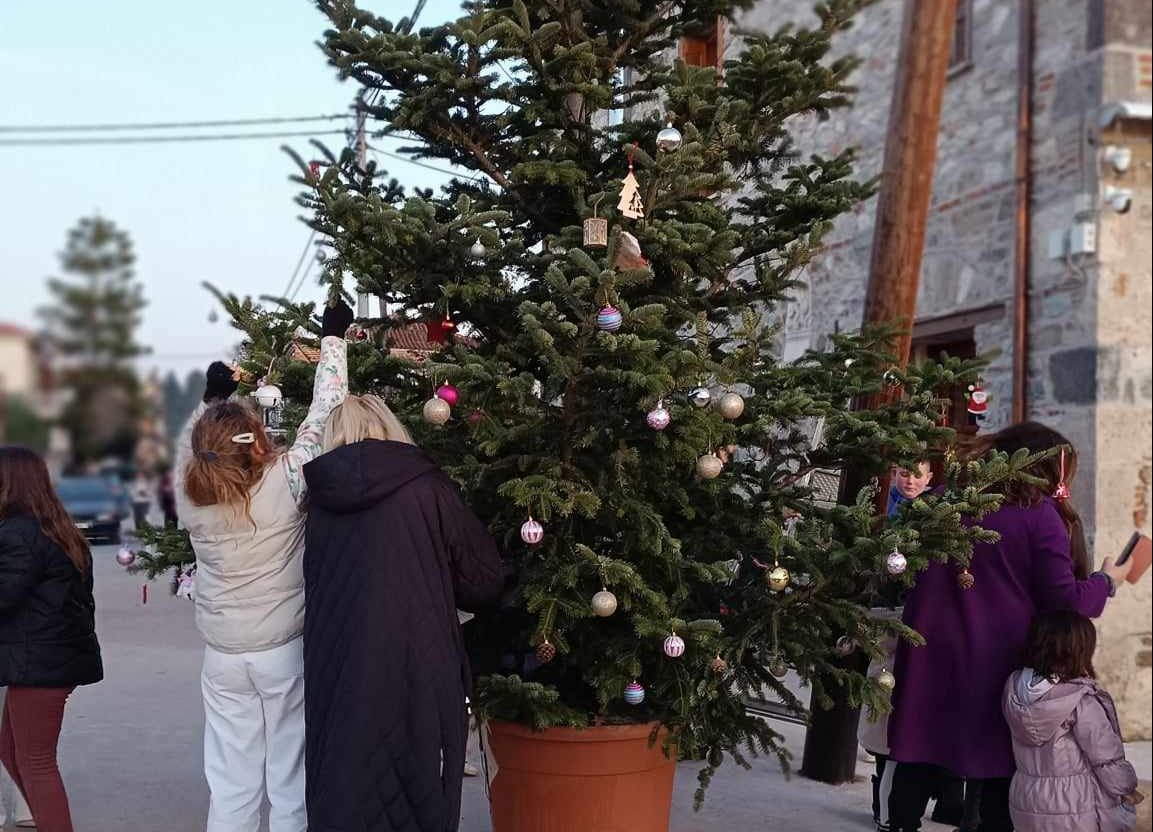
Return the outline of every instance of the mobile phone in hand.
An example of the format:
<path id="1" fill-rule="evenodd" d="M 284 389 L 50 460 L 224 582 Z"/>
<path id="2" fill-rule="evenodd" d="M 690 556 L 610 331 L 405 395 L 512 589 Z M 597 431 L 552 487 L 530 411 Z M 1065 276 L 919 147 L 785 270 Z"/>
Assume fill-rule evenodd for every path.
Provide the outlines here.
<path id="1" fill-rule="evenodd" d="M 1118 557 L 1115 562 L 1116 565 L 1123 565 L 1129 560 L 1140 541 L 1143 535 L 1139 531 L 1135 531 Z"/>
<path id="2" fill-rule="evenodd" d="M 1132 557 L 1134 562 L 1126 579 L 1129 583 L 1136 583 L 1143 575 L 1153 562 L 1153 541 L 1147 536 L 1139 532 L 1134 533 L 1116 561 L 1117 565 L 1123 565 Z"/>

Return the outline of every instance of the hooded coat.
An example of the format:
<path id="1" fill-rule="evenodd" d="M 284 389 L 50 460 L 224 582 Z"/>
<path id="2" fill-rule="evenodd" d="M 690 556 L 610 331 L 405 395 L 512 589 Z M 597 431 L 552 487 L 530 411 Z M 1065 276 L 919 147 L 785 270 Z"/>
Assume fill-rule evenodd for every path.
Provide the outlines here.
<path id="1" fill-rule="evenodd" d="M 463 502 L 455 485 L 420 448 L 391 441 L 367 440 L 335 449 L 304 466 L 310 501 L 304 559 L 306 602 L 304 633 L 307 799 L 309 832 L 454 832 L 458 827 L 467 731 L 467 696 L 471 678 L 456 609 L 474 612 L 497 598 L 504 585 L 501 559 L 487 530 Z"/>
<path id="2" fill-rule="evenodd" d="M 1010 811 L 1016 832 L 1124 832 L 1135 827 L 1136 812 L 1120 800 L 1137 789 L 1138 782 L 1133 766 L 1126 761 L 1113 699 L 1091 679 L 1083 678 L 1053 684 L 1027 668 L 1011 675 L 1004 689 L 1003 711 L 1011 732 L 1017 768 L 1010 789 Z"/>

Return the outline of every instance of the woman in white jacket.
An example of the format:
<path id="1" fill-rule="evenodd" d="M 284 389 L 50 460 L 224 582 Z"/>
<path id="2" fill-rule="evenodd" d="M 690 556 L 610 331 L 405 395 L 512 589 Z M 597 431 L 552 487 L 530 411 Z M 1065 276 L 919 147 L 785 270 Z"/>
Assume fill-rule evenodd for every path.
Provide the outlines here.
<path id="1" fill-rule="evenodd" d="M 324 310 L 320 361 L 316 373 L 312 404 L 291 446 L 279 455 L 273 448 L 259 415 L 248 405 L 228 400 L 237 385 L 230 368 L 218 362 L 208 370 L 204 402 L 192 415 L 178 442 L 175 471 L 177 508 L 196 555 L 196 623 L 206 645 L 202 676 L 205 716 L 205 775 L 211 792 L 207 832 L 258 832 L 263 799 L 270 801 L 269 832 L 305 832 L 303 633 L 304 601 L 303 556 L 305 516 L 300 512 L 305 493 L 302 466 L 322 452 L 326 416 L 347 394 L 346 343 L 343 336 L 352 321 L 352 311 L 344 303 Z"/>

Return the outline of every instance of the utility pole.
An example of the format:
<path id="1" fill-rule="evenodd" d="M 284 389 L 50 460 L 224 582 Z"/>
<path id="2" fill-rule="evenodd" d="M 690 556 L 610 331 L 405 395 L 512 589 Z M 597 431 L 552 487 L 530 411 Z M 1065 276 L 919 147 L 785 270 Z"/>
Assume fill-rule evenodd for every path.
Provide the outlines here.
<path id="1" fill-rule="evenodd" d="M 956 20 L 957 0 L 906 0 L 900 45 L 877 208 L 863 325 L 897 324 L 902 330 L 891 343 L 892 352 L 902 368 L 908 362 L 937 149 L 940 115 Z M 835 707 L 826 710 L 813 706 L 805 743 L 801 772 L 804 777 L 835 784 L 853 781 L 855 774 L 860 710 L 851 705 L 845 690 L 830 688 Z M 852 503 L 868 481 L 865 471 L 846 469 L 841 484 L 841 503 Z M 868 659 L 858 650 L 844 660 L 846 666 L 864 673 Z M 857 403 L 858 409 L 870 409 L 879 402 L 870 399 Z"/>

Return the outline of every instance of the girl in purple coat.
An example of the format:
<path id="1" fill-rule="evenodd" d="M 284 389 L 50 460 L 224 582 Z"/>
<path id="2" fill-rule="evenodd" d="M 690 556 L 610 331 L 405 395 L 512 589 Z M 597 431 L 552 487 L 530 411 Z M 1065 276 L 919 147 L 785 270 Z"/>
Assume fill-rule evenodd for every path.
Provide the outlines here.
<path id="1" fill-rule="evenodd" d="M 1065 446 L 1064 467 L 1055 455 L 1037 463 L 1030 472 L 1037 483 L 1015 482 L 1005 487 L 1003 507 L 981 520 L 982 527 L 1000 534 L 997 542 L 975 544 L 970 571 L 962 576 L 953 564 L 932 563 L 921 575 L 906 600 L 903 621 L 924 636 L 925 645 L 900 644 L 894 669 L 897 680 L 889 729 L 891 756 L 898 764 L 889 801 L 893 832 L 917 832 L 930 794 L 947 772 L 964 778 L 981 790 L 979 832 L 1008 832 L 1013 829 L 1009 813 L 1009 783 L 1015 769 L 1009 729 L 1001 712 L 1001 695 L 1007 677 L 1018 668 L 1032 619 L 1039 611 L 1070 610 L 1095 618 L 1127 574 L 1129 566 L 1116 567 L 1107 558 L 1101 570 L 1089 575 L 1089 557 L 1079 518 L 1069 502 L 1054 499 L 1063 476 L 1070 481 L 1076 469 L 1075 453 L 1061 434 L 1035 422 L 1025 422 L 979 439 L 973 457 L 995 450 L 1009 454 L 1023 448 L 1035 453 Z"/>
<path id="2" fill-rule="evenodd" d="M 1011 731 L 1017 770 L 1011 782 L 1010 811 L 1016 832 L 1126 832 L 1136 825 L 1134 806 L 1143 800 L 1134 768 L 1125 758 L 1115 707 L 1110 696 L 1098 686 L 1092 664 L 1097 630 L 1089 620 L 1071 611 L 1044 613 L 1034 621 L 1025 655 L 1026 667 L 1012 675 L 1004 688 L 1003 711 Z"/>

